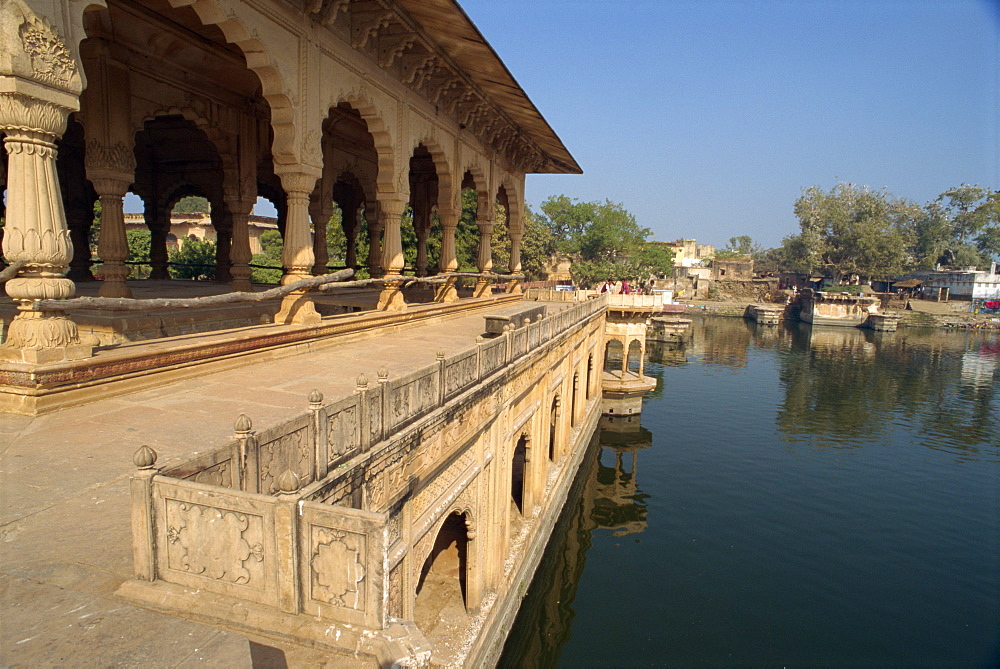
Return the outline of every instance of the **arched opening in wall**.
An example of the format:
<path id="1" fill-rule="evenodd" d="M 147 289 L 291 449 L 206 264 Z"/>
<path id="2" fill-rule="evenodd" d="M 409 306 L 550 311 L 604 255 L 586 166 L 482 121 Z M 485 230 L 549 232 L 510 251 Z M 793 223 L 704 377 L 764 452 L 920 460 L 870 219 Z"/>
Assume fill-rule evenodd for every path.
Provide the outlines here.
<path id="1" fill-rule="evenodd" d="M 559 424 L 559 411 L 561 400 L 560 396 L 556 395 L 552 401 L 550 409 L 549 434 L 549 460 L 554 461 L 557 455 L 557 444 Z"/>
<path id="2" fill-rule="evenodd" d="M 135 134 L 135 186 L 150 204 L 159 199 L 159 206 L 148 207 L 141 221 L 126 219 L 126 226 L 144 224 L 150 235 L 150 256 L 155 259 L 155 278 L 167 278 L 163 265 L 164 257 L 169 264 L 169 278 L 206 281 L 228 280 L 229 250 L 232 223 L 223 216 L 223 164 L 216 147 L 200 127 L 180 115 L 165 115 L 146 120 L 141 131 Z M 172 233 L 183 242 L 172 253 L 167 249 L 166 236 Z"/>
<path id="3" fill-rule="evenodd" d="M 486 190 L 484 179 L 478 177 L 471 171 L 465 171 L 461 185 L 461 207 L 455 233 L 456 267 L 458 271 L 474 272 L 477 268 L 479 249 L 479 232 L 477 224 L 477 220 L 482 203 L 486 201 Z"/>
<path id="4" fill-rule="evenodd" d="M 579 372 L 575 372 L 573 376 L 572 383 L 571 405 L 570 414 L 570 422 L 571 426 L 575 427 L 577 423 L 577 405 L 579 394 L 580 377 Z"/>
<path id="5" fill-rule="evenodd" d="M 253 214 L 248 221 L 251 258 L 250 263 L 251 272 L 249 278 L 250 282 L 256 284 L 279 284 L 284 272 L 282 265 L 283 239 L 282 233 L 283 223 L 282 209 L 278 205 L 284 206 L 282 199 L 268 187 L 258 184 L 258 192 L 257 203 L 254 209 L 271 215 Z"/>
<path id="6" fill-rule="evenodd" d="M 353 268 L 368 267 L 369 263 L 380 265 L 382 259 L 370 256 L 369 233 L 363 214 L 368 202 L 374 202 L 379 167 L 378 152 L 369 125 L 359 110 L 349 103 L 343 101 L 330 109 L 323 123 L 322 147 L 323 159 L 323 176 L 317 183 L 310 204 L 310 214 L 313 220 L 315 265 L 314 274 L 349 267 Z M 367 271 L 358 278 L 368 278 L 371 274 Z"/>
<path id="7" fill-rule="evenodd" d="M 447 641 L 443 637 L 467 621 L 469 558 L 469 540 L 467 528 L 468 517 L 456 511 L 448 515 L 438 532 L 433 546 L 422 567 L 415 592 L 414 621 L 430 641 Z"/>
<path id="8" fill-rule="evenodd" d="M 606 372 L 620 373 L 622 366 L 622 362 L 624 355 L 624 344 L 618 339 L 611 339 L 606 343 L 605 348 L 604 364 L 603 369 Z"/>
<path id="9" fill-rule="evenodd" d="M 587 400 L 591 399 L 593 391 L 594 377 L 593 370 L 594 372 L 594 353 L 591 352 L 588 357 L 585 384 L 585 395 Z"/>
<path id="10" fill-rule="evenodd" d="M 491 241 L 491 251 L 495 273 L 509 273 L 511 258 L 511 242 L 509 234 L 510 208 L 508 196 L 506 188 L 502 184 L 498 189 L 494 207 L 494 226 Z"/>
<path id="11" fill-rule="evenodd" d="M 240 47 L 228 42 L 222 27 L 204 24 L 193 8 L 145 1 L 133 3 L 109 2 L 107 7 L 90 9 L 83 15 L 86 38 L 79 47 L 88 85 L 81 100 L 80 116 L 86 129 L 87 168 L 125 175 L 131 167 L 120 150 L 132 151 L 135 159 L 132 190 L 143 199 L 145 224 L 150 234 L 150 279 L 185 278 L 229 282 L 234 256 L 246 264 L 245 247 L 233 256 L 233 216 L 225 203 L 244 202 L 249 209 L 256 193 L 252 192 L 253 173 L 262 159 L 268 162 L 267 172 L 273 173 L 270 156 L 270 104 L 264 99 L 261 79 L 250 69 Z M 176 193 L 190 188 L 213 204 L 203 230 L 181 235 L 171 229 L 171 209 Z M 170 254 L 167 239 L 181 240 L 169 269 L 166 261 Z M 170 86 L 171 81 L 184 82 L 183 92 Z M 197 245 L 183 243 L 194 235 Z M 143 119 L 137 127 L 132 119 Z"/>
<path id="12" fill-rule="evenodd" d="M 436 267 L 440 254 L 440 224 L 436 216 L 436 209 L 438 205 L 439 181 L 434 159 L 426 146 L 420 144 L 414 150 L 409 162 L 409 186 L 410 190 L 409 211 L 409 222 L 405 216 L 401 231 L 405 265 L 413 270 L 415 275 L 421 277 L 428 276 L 431 267 Z M 407 300 L 429 301 L 425 298 L 433 299 L 433 292 L 419 296 L 413 291 L 407 291 Z"/>
<path id="13" fill-rule="evenodd" d="M 530 444 L 529 435 L 521 434 L 515 446 L 511 462 L 511 494 L 512 512 L 516 512 L 515 517 L 525 517 L 525 481 L 527 466 L 528 449 Z"/>
<path id="14" fill-rule="evenodd" d="M 638 339 L 634 339 L 629 343 L 628 358 L 628 371 L 637 375 L 640 374 L 642 362 L 642 344 Z"/>

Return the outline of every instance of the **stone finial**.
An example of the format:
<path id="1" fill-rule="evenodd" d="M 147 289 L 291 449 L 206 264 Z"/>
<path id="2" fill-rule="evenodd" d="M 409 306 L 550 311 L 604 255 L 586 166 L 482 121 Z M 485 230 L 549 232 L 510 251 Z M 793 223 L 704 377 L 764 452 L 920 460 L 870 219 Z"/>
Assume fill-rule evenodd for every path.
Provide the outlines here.
<path id="1" fill-rule="evenodd" d="M 377 370 L 377 373 L 379 382 L 387 382 L 389 374 L 387 367 L 382 367 Z"/>
<path id="2" fill-rule="evenodd" d="M 147 470 L 153 468 L 157 459 L 157 453 L 153 449 L 146 445 L 142 445 L 133 455 L 133 461 L 136 467 L 142 470 Z"/>
<path id="3" fill-rule="evenodd" d="M 290 469 L 286 469 L 279 477 L 276 483 L 279 492 L 283 494 L 293 494 L 299 491 L 301 485 L 301 481 L 299 475 Z"/>
<path id="4" fill-rule="evenodd" d="M 363 390 L 367 389 L 368 385 L 368 380 L 367 376 L 362 372 L 357 379 L 357 390 Z"/>
<path id="5" fill-rule="evenodd" d="M 503 331 L 505 332 L 509 332 L 513 329 L 513 325 L 510 323 L 508 323 L 503 326 Z"/>
<path id="6" fill-rule="evenodd" d="M 317 389 L 313 389 L 308 396 L 308 400 L 312 408 L 319 408 L 323 400 L 323 394 Z"/>
<path id="7" fill-rule="evenodd" d="M 476 344 L 480 345 L 484 343 L 485 339 L 482 335 L 477 335 L 476 340 Z"/>
<path id="8" fill-rule="evenodd" d="M 250 432 L 252 428 L 252 420 L 245 414 L 241 414 L 236 420 L 234 424 L 234 430 L 240 434 L 245 434 Z"/>
<path id="9" fill-rule="evenodd" d="M 445 351 L 439 349 L 436 354 L 436 357 L 438 361 L 444 360 L 445 358 Z"/>

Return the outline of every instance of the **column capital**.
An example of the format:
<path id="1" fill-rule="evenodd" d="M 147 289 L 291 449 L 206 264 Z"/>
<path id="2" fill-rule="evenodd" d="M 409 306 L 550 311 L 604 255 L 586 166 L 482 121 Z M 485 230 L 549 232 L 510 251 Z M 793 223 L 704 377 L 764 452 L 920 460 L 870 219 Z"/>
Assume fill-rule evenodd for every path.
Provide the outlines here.
<path id="1" fill-rule="evenodd" d="M 316 180 L 320 178 L 321 174 L 320 170 L 304 165 L 297 165 L 292 168 L 275 170 L 282 183 L 284 189 L 288 195 L 294 194 L 307 197 L 311 194 L 315 187 Z"/>
<path id="2" fill-rule="evenodd" d="M 13 138 L 19 141 L 42 141 L 54 144 L 65 130 L 68 115 L 75 109 L 65 105 L 11 91 L 2 91 L 0 95 L 0 128 L 8 138 Z"/>

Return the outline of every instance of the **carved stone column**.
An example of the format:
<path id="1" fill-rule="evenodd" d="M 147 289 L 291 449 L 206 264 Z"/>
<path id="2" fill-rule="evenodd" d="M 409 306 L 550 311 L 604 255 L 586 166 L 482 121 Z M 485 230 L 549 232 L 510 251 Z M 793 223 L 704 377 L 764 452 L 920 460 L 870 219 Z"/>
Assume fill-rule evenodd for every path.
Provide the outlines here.
<path id="1" fill-rule="evenodd" d="M 282 286 L 310 276 L 314 260 L 312 236 L 309 223 L 309 197 L 319 175 L 306 172 L 284 172 L 280 175 L 287 199 L 287 216 L 285 228 L 282 262 L 286 273 L 282 278 Z M 295 291 L 284 298 L 280 309 L 275 318 L 275 323 L 291 323 L 304 324 L 320 322 L 320 316 L 311 300 L 304 291 Z"/>
<path id="2" fill-rule="evenodd" d="M 125 230 L 123 206 L 123 198 L 127 192 L 131 179 L 127 177 L 125 172 L 117 172 L 110 169 L 88 169 L 88 174 L 100 199 L 102 209 L 100 234 L 97 251 L 101 261 L 100 271 L 103 281 L 99 294 L 103 297 L 132 298 L 132 292 L 125 282 L 131 272 L 125 262 L 128 258 L 129 252 Z M 87 150 L 101 151 L 106 154 L 118 154 L 125 150 L 124 144 L 109 149 L 95 144 Z"/>
<path id="3" fill-rule="evenodd" d="M 371 277 L 379 277 L 383 275 L 382 257 L 382 235 L 384 227 L 383 221 L 379 213 L 379 206 L 377 205 L 371 209 L 370 216 L 366 216 L 368 225 L 369 239 L 369 246 L 368 261 L 369 273 Z"/>
<path id="4" fill-rule="evenodd" d="M 312 267 L 312 274 L 318 276 L 329 272 L 327 266 L 329 258 L 326 240 L 328 223 L 332 213 L 332 201 L 327 202 L 322 198 L 313 197 L 310 201 L 309 212 L 313 229 L 313 245 L 314 263 Z"/>
<path id="5" fill-rule="evenodd" d="M 477 225 L 480 235 L 479 239 L 477 267 L 479 272 L 484 273 L 489 273 L 493 266 L 491 245 L 491 241 L 494 225 L 492 219 L 484 216 L 477 218 Z M 474 292 L 474 297 L 483 297 L 490 295 L 490 282 L 488 278 L 484 277 L 480 277 L 477 282 Z"/>
<path id="6" fill-rule="evenodd" d="M 415 273 L 417 277 L 426 277 L 428 272 L 427 244 L 429 233 L 429 226 L 421 225 L 420 227 L 416 227 L 415 231 L 417 239 L 417 251 Z"/>
<path id="7" fill-rule="evenodd" d="M 405 206 L 405 202 L 392 200 L 379 202 L 379 217 L 383 226 L 382 266 L 385 270 L 387 280 L 379 299 L 378 310 L 395 311 L 405 310 L 406 306 L 402 293 L 402 287 L 403 279 L 401 273 L 404 266 L 404 259 L 400 229 L 401 219 Z"/>
<path id="8" fill-rule="evenodd" d="M 80 199 L 68 200 L 63 199 L 64 205 L 73 248 L 73 256 L 67 276 L 75 282 L 86 282 L 95 280 L 90 268 L 91 260 L 91 255 L 89 243 L 90 232 L 93 224 L 94 214 L 93 200 L 88 201 Z"/>
<path id="9" fill-rule="evenodd" d="M 69 231 L 67 227 L 56 170 L 56 139 L 64 132 L 70 108 L 14 92 L 0 93 L 0 128 L 5 134 L 4 143 L 8 156 L 6 225 L 3 240 L 3 251 L 8 262 L 25 262 L 16 277 L 5 283 L 6 292 L 18 305 L 18 314 L 9 326 L 6 339 L 0 349 L 0 360 L 41 363 L 88 357 L 92 352 L 92 348 L 81 345 L 76 325 L 59 310 L 38 308 L 37 299 L 70 299 L 75 293 L 75 284 L 65 276 L 73 253 Z"/>
<path id="10" fill-rule="evenodd" d="M 519 274 L 522 270 L 520 253 L 521 249 L 522 232 L 517 232 L 509 231 L 509 236 L 511 241 L 509 274 Z M 521 281 L 516 279 L 511 279 L 508 283 L 506 293 L 522 293 L 521 286 Z"/>
<path id="11" fill-rule="evenodd" d="M 252 271 L 249 266 L 252 256 L 250 245 L 249 226 L 249 220 L 255 201 L 242 199 L 238 197 L 226 198 L 225 205 L 229 213 L 232 225 L 232 237 L 229 255 L 231 263 L 230 272 L 230 287 L 235 292 L 249 292 L 253 290 L 249 277 Z"/>
<path id="12" fill-rule="evenodd" d="M 159 207 L 153 202 L 151 197 L 145 211 L 145 220 L 147 227 L 150 231 L 150 258 L 151 272 L 149 278 L 153 280 L 170 280 L 168 265 L 167 238 L 170 227 L 170 213 Z"/>
<path id="13" fill-rule="evenodd" d="M 438 213 L 442 229 L 442 240 L 441 253 L 439 261 L 439 269 L 443 274 L 456 271 L 458 266 L 455 243 L 455 235 L 458 219 L 456 212 L 452 210 L 439 209 Z M 455 285 L 457 279 L 449 278 L 445 284 L 440 285 L 435 294 L 435 302 L 453 302 L 459 299 Z"/>
<path id="14" fill-rule="evenodd" d="M 353 208 L 342 208 L 342 226 L 345 232 L 346 244 L 345 265 L 349 268 L 356 268 L 357 264 L 357 235 L 360 225 L 360 210 L 356 203 Z"/>

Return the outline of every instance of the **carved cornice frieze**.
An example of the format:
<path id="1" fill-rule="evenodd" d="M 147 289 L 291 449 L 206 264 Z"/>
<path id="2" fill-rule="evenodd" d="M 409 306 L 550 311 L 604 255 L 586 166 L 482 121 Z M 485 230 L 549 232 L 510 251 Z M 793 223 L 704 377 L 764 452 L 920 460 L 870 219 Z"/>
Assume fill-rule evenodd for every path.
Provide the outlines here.
<path id="1" fill-rule="evenodd" d="M 401 56 L 404 52 L 415 44 L 417 37 L 414 33 L 400 24 L 396 23 L 388 26 L 379 32 L 378 39 L 377 61 L 380 67 L 386 69 L 390 68 L 397 58 Z"/>
<path id="2" fill-rule="evenodd" d="M 354 48 L 359 50 L 365 48 L 372 37 L 382 28 L 388 26 L 394 15 L 392 11 L 376 1 L 372 0 L 354 2 L 350 8 L 351 43 Z"/>

